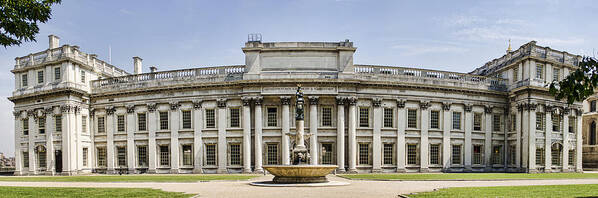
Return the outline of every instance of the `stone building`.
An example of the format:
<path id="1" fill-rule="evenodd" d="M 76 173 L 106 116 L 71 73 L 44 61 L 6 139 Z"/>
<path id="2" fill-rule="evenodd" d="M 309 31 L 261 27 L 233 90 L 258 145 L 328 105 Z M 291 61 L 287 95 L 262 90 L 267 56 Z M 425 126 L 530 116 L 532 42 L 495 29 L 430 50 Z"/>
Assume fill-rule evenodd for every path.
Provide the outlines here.
<path id="1" fill-rule="evenodd" d="M 15 76 L 15 90 L 9 99 L 14 102 L 16 166 L 16 175 L 104 173 L 238 173 L 261 172 L 263 164 L 289 164 L 293 140 L 284 134 L 295 132 L 293 92 L 300 83 L 308 100 L 305 119 L 306 131 L 312 135 L 306 142 L 311 152 L 311 164 L 337 164 L 340 172 L 562 172 L 581 171 L 581 104 L 567 105 L 548 95 L 545 85 L 555 79 L 560 79 L 576 68 L 579 56 L 539 46 L 533 41 L 490 62 L 468 74 L 452 72 L 390 66 L 353 64 L 353 55 L 356 49 L 349 40 L 338 42 L 265 42 L 250 39 L 242 49 L 245 54 L 245 64 L 166 71 L 142 73 L 142 58 L 134 57 L 134 75 L 105 62 L 73 45 L 59 45 L 59 38 L 50 34 L 50 49 L 17 58 L 13 72 Z"/>
<path id="2" fill-rule="evenodd" d="M 583 141 L 583 148 L 582 152 L 583 160 L 583 165 L 584 169 L 598 169 L 598 142 L 597 132 L 598 112 L 597 110 L 598 94 L 596 94 L 584 100 L 583 106 L 584 110 L 583 119 L 582 133 Z"/>

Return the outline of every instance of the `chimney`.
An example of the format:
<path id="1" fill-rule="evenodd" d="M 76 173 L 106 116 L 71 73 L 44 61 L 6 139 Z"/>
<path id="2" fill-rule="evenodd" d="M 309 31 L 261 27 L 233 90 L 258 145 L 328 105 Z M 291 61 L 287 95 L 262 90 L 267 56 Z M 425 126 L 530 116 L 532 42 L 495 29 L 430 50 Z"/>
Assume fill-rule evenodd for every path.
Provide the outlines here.
<path id="1" fill-rule="evenodd" d="M 49 49 L 51 49 L 58 48 L 59 46 L 59 42 L 60 38 L 58 36 L 52 35 L 47 36 L 49 37 Z"/>
<path id="2" fill-rule="evenodd" d="M 157 67 L 153 66 L 151 67 L 150 68 L 150 72 L 153 73 L 157 72 Z"/>
<path id="3" fill-rule="evenodd" d="M 134 74 L 141 74 L 142 72 L 142 60 L 141 58 L 136 56 L 137 57 L 133 57 L 134 63 Z"/>

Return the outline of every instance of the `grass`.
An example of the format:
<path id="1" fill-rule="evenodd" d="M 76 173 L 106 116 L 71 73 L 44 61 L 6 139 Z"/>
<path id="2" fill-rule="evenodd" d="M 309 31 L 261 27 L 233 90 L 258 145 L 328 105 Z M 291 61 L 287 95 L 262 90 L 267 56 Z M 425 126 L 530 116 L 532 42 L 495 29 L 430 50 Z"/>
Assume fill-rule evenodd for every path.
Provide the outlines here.
<path id="1" fill-rule="evenodd" d="M 432 192 L 419 193 L 411 195 L 406 195 L 412 198 L 429 197 L 451 197 L 449 198 L 458 197 L 510 197 L 508 198 L 517 197 L 591 197 L 596 197 L 598 194 L 598 184 L 584 184 L 582 185 L 558 185 L 536 186 L 512 186 L 490 187 L 463 187 L 442 189 Z"/>
<path id="2" fill-rule="evenodd" d="M 194 195 L 177 192 L 167 192 L 155 189 L 143 188 L 76 188 L 42 187 L 0 187 L 0 193 L 2 197 L 20 197 L 33 197 L 37 198 L 44 197 L 83 197 L 87 198 L 104 197 L 125 197 L 129 198 L 138 197 L 159 197 L 186 198 L 191 197 Z"/>
<path id="3" fill-rule="evenodd" d="M 377 180 L 505 180 L 528 179 L 594 179 L 598 178 L 598 173 L 540 173 L 536 174 L 520 173 L 451 173 L 413 174 L 408 173 L 406 174 L 344 174 L 339 176 L 350 179 Z"/>
<path id="4" fill-rule="evenodd" d="M 257 175 L 224 174 L 220 175 L 121 175 L 98 175 L 76 176 L 26 176 L 20 177 L 8 176 L 0 177 L 0 181 L 8 181 L 31 182 L 196 182 L 201 181 L 224 180 L 246 180 L 259 176 Z"/>

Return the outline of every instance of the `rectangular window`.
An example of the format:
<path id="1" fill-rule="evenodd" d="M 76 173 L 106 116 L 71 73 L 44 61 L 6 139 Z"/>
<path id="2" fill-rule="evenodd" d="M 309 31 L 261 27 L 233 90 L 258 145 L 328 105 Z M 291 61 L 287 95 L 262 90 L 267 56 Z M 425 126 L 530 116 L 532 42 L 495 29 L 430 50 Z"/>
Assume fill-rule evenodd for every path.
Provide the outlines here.
<path id="1" fill-rule="evenodd" d="M 23 166 L 25 167 L 29 167 L 29 156 L 28 152 L 23 152 Z"/>
<path id="2" fill-rule="evenodd" d="M 30 119 L 26 118 L 22 120 L 23 130 L 23 135 L 28 135 L 29 133 L 29 120 Z"/>
<path id="3" fill-rule="evenodd" d="M 333 164 L 333 153 L 334 155 L 333 144 L 331 143 L 322 143 L 322 149 L 321 153 L 322 157 L 322 164 Z"/>
<path id="4" fill-rule="evenodd" d="M 190 129 L 192 128 L 192 124 L 191 111 L 182 111 L 182 128 L 185 129 Z"/>
<path id="5" fill-rule="evenodd" d="M 483 146 L 481 145 L 473 145 L 473 164 L 475 165 L 479 165 L 483 164 L 484 159 L 483 158 Z"/>
<path id="6" fill-rule="evenodd" d="M 332 126 L 332 108 L 330 107 L 323 107 L 322 110 L 322 126 Z"/>
<path id="7" fill-rule="evenodd" d="M 537 112 L 536 115 L 536 130 L 544 131 L 545 127 L 545 123 L 544 114 L 543 112 Z"/>
<path id="8" fill-rule="evenodd" d="M 216 144 L 206 144 L 206 165 L 210 165 L 215 166 L 216 164 Z"/>
<path id="9" fill-rule="evenodd" d="M 87 116 L 82 116 L 82 124 L 81 122 L 82 128 L 82 133 L 87 133 Z"/>
<path id="10" fill-rule="evenodd" d="M 358 163 L 360 165 L 369 165 L 370 160 L 369 157 L 369 143 L 359 143 L 359 153 L 358 158 L 359 156 Z"/>
<path id="11" fill-rule="evenodd" d="M 544 66 L 540 64 L 537 64 L 536 67 L 536 78 L 539 79 L 543 79 Z"/>
<path id="12" fill-rule="evenodd" d="M 481 131 L 482 129 L 482 114 L 480 113 L 474 113 L 474 117 L 473 128 L 474 131 Z"/>
<path id="13" fill-rule="evenodd" d="M 147 167 L 148 165 L 148 159 L 147 150 L 147 146 L 143 145 L 139 145 L 141 146 L 137 146 L 137 158 L 138 156 L 137 162 L 139 167 Z"/>
<path id="14" fill-rule="evenodd" d="M 516 131 L 516 116 L 515 114 L 511 114 L 510 117 L 510 131 Z"/>
<path id="15" fill-rule="evenodd" d="M 98 147 L 97 150 L 97 166 L 100 167 L 106 167 L 107 165 L 107 160 L 106 162 L 107 156 L 106 147 Z"/>
<path id="16" fill-rule="evenodd" d="M 359 110 L 359 127 L 369 127 L 369 108 L 367 107 L 360 107 Z"/>
<path id="17" fill-rule="evenodd" d="M 409 109 L 408 112 L 408 128 L 417 128 L 417 110 L 413 109 Z"/>
<path id="18" fill-rule="evenodd" d="M 240 126 L 240 109 L 238 108 L 230 108 L 230 127 L 235 128 L 241 127 Z"/>
<path id="19" fill-rule="evenodd" d="M 462 129 L 461 128 L 461 112 L 453 112 L 452 114 L 453 116 L 452 115 L 453 120 L 452 118 L 453 124 L 452 122 L 453 128 L 453 129 L 458 130 Z"/>
<path id="20" fill-rule="evenodd" d="M 509 146 L 509 164 L 514 165 L 516 164 L 516 145 L 513 145 Z"/>
<path id="21" fill-rule="evenodd" d="M 42 69 L 41 71 L 39 71 L 37 72 L 38 82 L 39 84 L 44 83 L 44 73 Z"/>
<path id="22" fill-rule="evenodd" d="M 45 117 L 42 117 L 38 119 L 38 127 L 39 131 L 38 129 L 39 134 L 45 134 Z"/>
<path id="23" fill-rule="evenodd" d="M 147 123 L 146 117 L 146 113 L 139 113 L 138 115 L 137 113 L 138 121 L 138 130 L 141 131 L 146 131 L 147 129 L 146 123 Z"/>
<path id="24" fill-rule="evenodd" d="M 277 113 L 277 108 L 273 107 L 269 107 L 268 109 L 267 107 L 267 126 L 270 127 L 274 127 L 278 126 Z"/>
<path id="25" fill-rule="evenodd" d="M 117 115 L 117 131 L 120 132 L 124 132 L 125 130 L 125 116 L 123 115 Z"/>
<path id="26" fill-rule="evenodd" d="M 117 160 L 118 164 L 116 164 L 120 167 L 127 167 L 126 149 L 126 147 L 122 146 L 118 147 L 117 148 Z"/>
<path id="27" fill-rule="evenodd" d="M 559 166 L 563 165 L 561 163 L 562 155 L 560 147 L 556 147 L 555 149 L 555 146 L 561 146 L 557 144 L 554 144 L 551 150 L 551 164 L 554 166 Z"/>
<path id="28" fill-rule="evenodd" d="M 229 144 L 230 161 L 230 165 L 241 165 L 241 159 L 240 144 L 236 143 L 238 144 Z"/>
<path id="29" fill-rule="evenodd" d="M 384 119 L 383 117 L 384 123 L 384 127 L 387 128 L 393 128 L 394 118 L 394 112 L 392 108 L 384 108 Z"/>
<path id="30" fill-rule="evenodd" d="M 552 120 L 552 131 L 555 132 L 560 132 L 561 130 L 561 119 L 560 115 L 556 114 L 552 114 L 551 118 Z"/>
<path id="31" fill-rule="evenodd" d="M 568 164 L 569 166 L 573 166 L 574 165 L 575 155 L 575 150 L 569 150 L 568 153 Z"/>
<path id="32" fill-rule="evenodd" d="M 98 127 L 98 133 L 103 133 L 107 132 L 105 130 L 105 118 L 103 117 L 98 117 L 97 120 L 97 125 L 98 123 L 97 129 Z"/>
<path id="33" fill-rule="evenodd" d="M 394 144 L 390 143 L 387 143 L 383 145 L 383 164 L 387 165 L 391 165 L 395 164 L 394 161 Z"/>
<path id="34" fill-rule="evenodd" d="M 184 145 L 182 146 L 183 154 L 183 165 L 186 166 L 192 166 L 193 164 L 193 158 L 192 145 Z"/>
<path id="35" fill-rule="evenodd" d="M 452 164 L 455 165 L 460 165 L 462 163 L 461 156 L 461 145 L 452 145 Z"/>
<path id="36" fill-rule="evenodd" d="M 569 116 L 568 123 L 569 123 L 568 130 L 569 133 L 575 133 L 577 128 L 576 126 L 577 120 L 576 122 L 576 117 L 572 116 Z"/>
<path id="37" fill-rule="evenodd" d="M 169 128 L 169 121 L 168 114 L 170 114 L 166 111 L 167 112 L 159 112 L 160 128 L 160 130 L 168 130 Z"/>
<path id="38" fill-rule="evenodd" d="M 513 70 L 513 82 L 518 82 L 518 69 L 516 66 Z"/>
<path id="39" fill-rule="evenodd" d="M 268 143 L 267 146 L 267 164 L 278 164 L 278 144 L 276 143 Z"/>
<path id="40" fill-rule="evenodd" d="M 161 145 L 159 146 L 160 158 L 160 166 L 170 166 L 170 152 L 169 145 Z"/>
<path id="41" fill-rule="evenodd" d="M 543 166 L 545 162 L 544 161 L 545 157 L 544 150 L 543 148 L 536 148 L 536 165 L 541 165 Z"/>
<path id="42" fill-rule="evenodd" d="M 493 131 L 499 132 L 497 131 L 503 131 L 501 130 L 502 128 L 502 122 L 501 118 L 502 118 L 500 114 L 493 114 Z"/>
<path id="43" fill-rule="evenodd" d="M 55 119 L 55 131 L 57 132 L 61 132 L 62 130 L 62 116 L 60 115 L 58 115 L 54 117 Z"/>
<path id="44" fill-rule="evenodd" d="M 431 111 L 430 114 L 430 128 L 435 129 L 439 129 L 439 111 Z"/>
<path id="45" fill-rule="evenodd" d="M 441 160 L 440 157 L 440 144 L 431 144 L 430 147 L 430 164 L 437 165 L 439 165 Z"/>
<path id="46" fill-rule="evenodd" d="M 215 128 L 215 110 L 213 109 L 207 109 L 205 110 L 206 118 L 206 128 Z"/>
<path id="47" fill-rule="evenodd" d="M 43 168 L 44 170 L 47 165 L 46 162 L 47 154 L 46 156 L 46 151 L 42 149 L 43 150 L 41 150 L 37 152 L 38 165 L 39 167 L 37 168 Z"/>
<path id="48" fill-rule="evenodd" d="M 86 82 L 86 72 L 85 71 L 81 71 L 81 75 L 80 73 L 81 77 L 81 82 L 84 83 Z"/>
<path id="49" fill-rule="evenodd" d="M 83 166 L 87 166 L 88 160 L 88 148 L 83 148 L 82 154 L 83 162 L 82 160 Z"/>
<path id="50" fill-rule="evenodd" d="M 553 68 L 553 81 L 559 81 L 560 73 L 560 69 L 558 68 Z"/>
<path id="51" fill-rule="evenodd" d="M 503 162 L 503 153 L 502 149 L 503 149 L 502 145 L 495 145 L 493 146 L 492 159 L 492 163 L 495 164 L 502 164 Z"/>
<path id="52" fill-rule="evenodd" d="M 61 78 L 61 69 L 60 67 L 56 67 L 55 69 L 54 67 L 54 74 L 55 80 L 60 80 Z"/>
<path id="53" fill-rule="evenodd" d="M 408 144 L 407 147 L 407 164 L 412 165 L 417 165 L 419 161 L 418 160 L 418 155 L 417 144 Z"/>
<path id="54" fill-rule="evenodd" d="M 28 85 L 28 76 L 27 74 L 23 74 L 21 77 L 21 86 L 23 87 L 27 87 Z"/>

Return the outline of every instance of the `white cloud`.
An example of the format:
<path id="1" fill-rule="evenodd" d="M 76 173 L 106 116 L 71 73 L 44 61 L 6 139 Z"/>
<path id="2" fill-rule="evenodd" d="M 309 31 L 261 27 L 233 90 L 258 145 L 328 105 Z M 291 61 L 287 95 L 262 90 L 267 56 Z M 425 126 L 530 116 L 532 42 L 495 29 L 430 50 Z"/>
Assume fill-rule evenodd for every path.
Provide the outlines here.
<path id="1" fill-rule="evenodd" d="M 131 11 L 127 9 L 123 8 L 118 11 L 122 14 L 128 15 L 132 15 L 135 14 Z"/>

